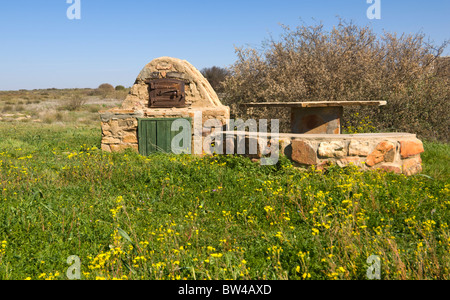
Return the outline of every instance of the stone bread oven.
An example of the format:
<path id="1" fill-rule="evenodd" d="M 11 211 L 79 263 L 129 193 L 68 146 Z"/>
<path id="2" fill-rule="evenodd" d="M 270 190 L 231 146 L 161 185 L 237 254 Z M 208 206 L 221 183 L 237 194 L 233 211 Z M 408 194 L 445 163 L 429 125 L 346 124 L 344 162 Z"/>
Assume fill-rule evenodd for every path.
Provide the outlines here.
<path id="1" fill-rule="evenodd" d="M 263 156 L 271 156 L 277 158 L 280 152 L 300 166 L 314 166 L 321 169 L 330 164 L 336 164 L 342 167 L 352 164 L 358 166 L 363 170 L 380 169 L 406 175 L 413 175 L 422 172 L 421 154 L 424 150 L 423 144 L 414 134 L 398 133 L 357 134 L 352 135 L 340 134 L 340 122 L 334 122 L 341 117 L 340 109 L 329 120 L 325 117 L 323 123 L 313 124 L 305 130 L 296 125 L 303 120 L 307 110 L 313 109 L 312 114 L 323 116 L 323 111 L 316 112 L 317 107 L 329 108 L 329 106 L 360 105 L 385 105 L 385 101 L 322 102 L 264 103 L 244 104 L 248 106 L 289 106 L 293 108 L 292 133 L 271 133 L 243 131 L 227 131 L 227 124 L 230 120 L 230 109 L 222 104 L 212 87 L 199 71 L 186 61 L 167 57 L 163 57 L 154 60 L 145 66 L 138 76 L 129 94 L 120 107 L 100 112 L 102 124 L 102 150 L 110 152 L 116 152 L 128 149 L 133 149 L 143 155 L 147 155 L 157 152 L 175 152 L 173 146 L 180 135 L 184 136 L 181 148 L 189 147 L 187 153 L 202 154 L 210 142 L 209 137 L 220 137 L 214 141 L 229 154 L 240 154 L 238 148 L 238 136 L 245 136 L 245 144 L 250 146 L 250 141 L 259 146 L 254 153 L 247 153 L 247 146 L 244 152 L 255 160 L 261 160 Z M 180 119 L 184 125 L 182 131 L 177 132 Z"/>
<path id="2" fill-rule="evenodd" d="M 209 83 L 196 68 L 186 61 L 168 57 L 162 57 L 152 61 L 144 67 L 138 76 L 128 95 L 120 107 L 100 112 L 102 124 L 102 150 L 110 152 L 116 152 L 130 148 L 145 155 L 160 151 L 165 152 L 171 152 L 170 142 L 177 133 L 171 130 L 172 125 L 175 120 L 184 119 L 191 123 L 191 149 L 201 149 L 202 140 L 194 137 L 210 135 L 211 129 L 204 129 L 205 122 L 211 119 L 218 120 L 224 127 L 230 116 L 230 109 L 222 104 L 217 95 Z M 194 117 L 198 120 L 200 115 L 201 124 L 194 125 Z"/>

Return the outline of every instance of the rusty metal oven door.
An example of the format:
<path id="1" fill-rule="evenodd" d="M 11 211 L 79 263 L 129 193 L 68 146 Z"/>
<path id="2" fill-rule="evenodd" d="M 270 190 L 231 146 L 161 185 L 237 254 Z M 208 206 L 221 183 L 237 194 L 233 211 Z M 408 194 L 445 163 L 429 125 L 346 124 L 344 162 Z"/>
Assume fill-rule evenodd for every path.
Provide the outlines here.
<path id="1" fill-rule="evenodd" d="M 186 106 L 185 95 L 185 82 L 180 80 L 174 79 L 157 79 L 149 81 L 149 92 L 150 96 L 149 107 L 154 108 L 170 108 L 177 107 L 177 108 Z"/>

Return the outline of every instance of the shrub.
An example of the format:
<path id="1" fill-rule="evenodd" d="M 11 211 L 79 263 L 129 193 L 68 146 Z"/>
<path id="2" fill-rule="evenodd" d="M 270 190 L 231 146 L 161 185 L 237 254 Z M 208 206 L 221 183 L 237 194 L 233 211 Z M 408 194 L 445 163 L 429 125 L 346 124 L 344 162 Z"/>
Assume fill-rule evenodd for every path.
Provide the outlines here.
<path id="1" fill-rule="evenodd" d="M 99 86 L 97 90 L 98 91 L 98 95 L 103 98 L 107 98 L 114 94 L 115 90 L 115 88 L 111 85 L 107 83 L 104 83 Z"/>
<path id="2" fill-rule="evenodd" d="M 111 92 L 115 90 L 115 89 L 111 84 L 105 83 L 103 84 L 101 84 L 98 88 L 98 90 L 106 92 Z"/>
<path id="3" fill-rule="evenodd" d="M 86 109 L 88 112 L 97 114 L 102 108 L 101 105 L 91 105 L 86 108 Z"/>
<path id="4" fill-rule="evenodd" d="M 354 24 L 339 20 L 339 24 L 330 31 L 326 31 L 322 24 L 311 26 L 302 25 L 293 30 L 285 26 L 279 41 L 269 40 L 263 43 L 260 50 L 236 48 L 238 59 L 231 68 L 231 76 L 227 77 L 225 84 L 226 96 L 223 103 L 231 106 L 240 118 L 268 118 L 267 111 L 274 118 L 280 118 L 282 130 L 289 130 L 289 111 L 285 109 L 242 111 L 237 104 L 244 102 L 337 101 L 364 100 L 388 100 L 388 106 L 379 110 L 371 108 L 346 109 L 345 119 L 349 120 L 349 126 L 356 127 L 368 116 L 378 130 L 414 132 L 423 137 L 445 140 L 449 139 L 450 116 L 444 112 L 450 111 L 450 88 L 448 76 L 438 76 L 436 62 L 448 43 L 437 46 L 426 43 L 425 34 L 397 35 L 386 32 L 382 35 L 377 35 L 368 27 L 360 27 Z M 360 112 L 358 118 L 353 118 L 356 112 Z"/>
<path id="5" fill-rule="evenodd" d="M 78 94 L 74 94 L 72 95 L 71 95 L 68 102 L 64 107 L 66 109 L 70 111 L 74 111 L 79 109 L 80 108 L 85 104 L 87 100 L 83 95 Z"/>
<path id="6" fill-rule="evenodd" d="M 53 115 L 48 114 L 43 118 L 43 122 L 46 124 L 52 124 L 55 120 L 55 116 Z"/>
<path id="7" fill-rule="evenodd" d="M 22 105 L 18 105 L 15 107 L 15 111 L 17 112 L 21 112 L 25 110 L 24 106 Z"/>
<path id="8" fill-rule="evenodd" d="M 124 86 L 120 85 L 119 85 L 115 87 L 115 90 L 118 91 L 125 91 L 126 89 Z"/>
<path id="9" fill-rule="evenodd" d="M 226 69 L 215 66 L 214 66 L 210 68 L 203 68 L 201 71 L 202 75 L 208 80 L 214 90 L 218 93 L 223 93 L 224 91 L 223 83 L 228 75 L 229 75 L 229 71 Z"/>
<path id="10" fill-rule="evenodd" d="M 10 112 L 14 109 L 13 108 L 12 106 L 7 104 L 8 105 L 6 105 L 2 108 L 2 112 L 4 113 L 6 112 Z"/>

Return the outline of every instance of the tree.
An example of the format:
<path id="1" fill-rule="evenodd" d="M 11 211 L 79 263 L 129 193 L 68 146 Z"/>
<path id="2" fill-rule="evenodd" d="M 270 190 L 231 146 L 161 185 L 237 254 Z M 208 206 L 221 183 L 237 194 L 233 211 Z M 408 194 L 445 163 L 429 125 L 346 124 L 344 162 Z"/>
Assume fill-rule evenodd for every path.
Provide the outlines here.
<path id="1" fill-rule="evenodd" d="M 103 92 L 113 92 L 115 90 L 114 86 L 111 86 L 113 85 L 106 83 L 101 84 L 98 88 L 98 90 L 99 90 Z"/>
<path id="2" fill-rule="evenodd" d="M 202 75 L 207 79 L 213 88 L 217 93 L 223 93 L 224 90 L 223 83 L 228 75 L 229 75 L 229 71 L 227 69 L 215 66 L 214 66 L 210 68 L 203 68 L 201 71 Z"/>

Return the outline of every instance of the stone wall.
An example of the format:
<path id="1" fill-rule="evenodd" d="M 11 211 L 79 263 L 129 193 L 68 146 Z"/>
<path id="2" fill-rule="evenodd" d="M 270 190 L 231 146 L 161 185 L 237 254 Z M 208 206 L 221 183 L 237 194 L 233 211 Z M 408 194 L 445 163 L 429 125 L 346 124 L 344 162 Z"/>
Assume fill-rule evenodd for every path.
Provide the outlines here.
<path id="1" fill-rule="evenodd" d="M 143 111 L 125 110 L 120 109 L 110 110 L 101 114 L 102 136 L 102 150 L 109 152 L 119 152 L 128 149 L 139 151 L 138 138 L 138 118 L 190 118 L 193 120 L 192 125 L 192 145 L 193 149 L 197 149 L 194 143 L 203 143 L 203 139 L 198 141 L 194 139 L 195 134 L 203 138 L 211 134 L 211 128 L 203 127 L 207 121 L 212 119 L 217 120 L 224 126 L 230 117 L 230 111 L 228 107 L 222 107 L 210 108 L 206 107 L 202 108 L 183 108 L 161 109 L 155 109 Z M 200 127 L 196 129 L 194 119 L 201 113 Z"/>
<path id="2" fill-rule="evenodd" d="M 314 166 L 320 170 L 331 164 L 335 164 L 344 167 L 352 164 L 357 166 L 364 170 L 370 170 L 379 169 L 400 174 L 404 174 L 408 176 L 417 174 L 422 171 L 422 162 L 420 154 L 424 152 L 423 143 L 413 134 L 399 133 L 362 134 L 346 135 L 322 134 L 318 135 L 308 134 L 285 134 L 279 134 L 280 154 L 285 155 L 297 165 L 306 167 Z M 273 142 L 270 135 L 246 132 L 241 134 L 245 135 L 248 144 L 251 139 L 256 139 L 259 146 L 258 153 L 251 155 L 248 153 L 245 154 L 253 158 L 261 158 L 263 154 L 271 156 L 269 144 Z M 235 133 L 234 140 L 224 140 L 228 144 L 223 147 L 235 146 L 238 133 Z M 230 132 L 226 132 L 223 134 L 230 134 Z"/>
<path id="3" fill-rule="evenodd" d="M 417 136 L 410 134 L 372 134 L 370 135 L 356 135 L 342 136 L 338 138 L 335 136 L 327 138 L 326 140 L 297 138 L 292 141 L 292 160 L 298 163 L 306 165 L 315 165 L 319 168 L 323 167 L 331 162 L 341 166 L 346 166 L 351 163 L 365 170 L 372 169 L 381 169 L 399 174 L 412 175 L 422 172 L 421 158 L 420 155 L 424 150 L 422 142 L 415 137 Z"/>
<path id="4" fill-rule="evenodd" d="M 130 113 L 131 114 L 102 115 L 102 150 L 109 152 L 119 152 L 124 150 L 128 148 L 138 151 L 138 139 L 137 135 L 138 121 L 137 117 Z"/>

